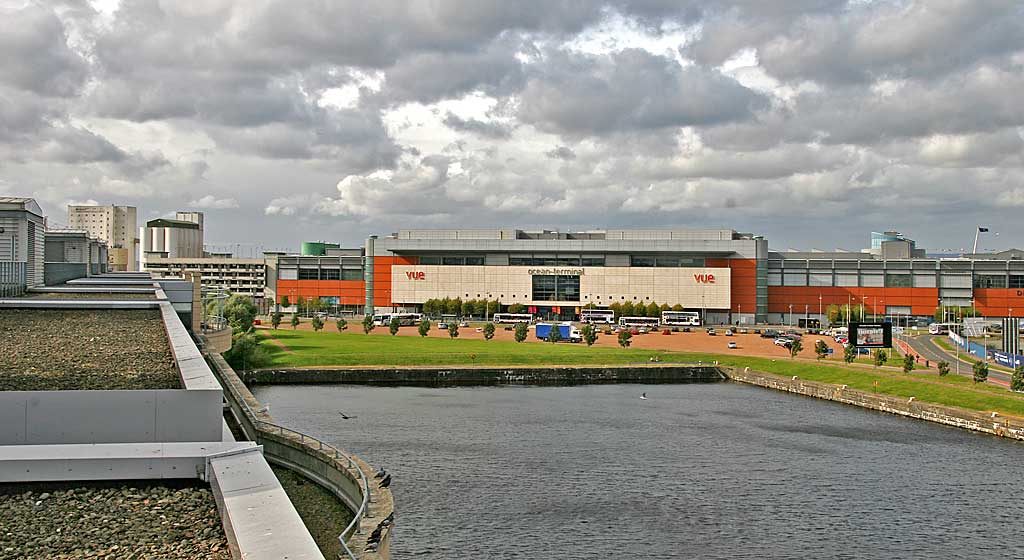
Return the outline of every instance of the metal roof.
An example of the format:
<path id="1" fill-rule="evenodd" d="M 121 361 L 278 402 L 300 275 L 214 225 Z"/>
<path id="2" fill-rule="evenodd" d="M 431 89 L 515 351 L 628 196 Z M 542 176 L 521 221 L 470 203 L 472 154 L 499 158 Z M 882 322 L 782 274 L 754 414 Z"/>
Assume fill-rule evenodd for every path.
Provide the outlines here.
<path id="1" fill-rule="evenodd" d="M 34 199 L 25 197 L 0 197 L 0 204 L 14 204 L 22 206 L 22 209 L 37 215 L 43 217 L 42 209 Z"/>

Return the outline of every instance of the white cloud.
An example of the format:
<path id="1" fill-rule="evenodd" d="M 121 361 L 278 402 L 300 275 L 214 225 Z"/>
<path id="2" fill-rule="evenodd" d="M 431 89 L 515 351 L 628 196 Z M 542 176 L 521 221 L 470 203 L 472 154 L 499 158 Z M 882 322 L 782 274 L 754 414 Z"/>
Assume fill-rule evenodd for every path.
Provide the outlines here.
<path id="1" fill-rule="evenodd" d="M 193 207 L 205 209 L 229 209 L 238 208 L 239 206 L 238 202 L 233 198 L 228 198 L 218 199 L 212 195 L 207 195 L 195 200 L 193 200 L 188 204 Z"/>

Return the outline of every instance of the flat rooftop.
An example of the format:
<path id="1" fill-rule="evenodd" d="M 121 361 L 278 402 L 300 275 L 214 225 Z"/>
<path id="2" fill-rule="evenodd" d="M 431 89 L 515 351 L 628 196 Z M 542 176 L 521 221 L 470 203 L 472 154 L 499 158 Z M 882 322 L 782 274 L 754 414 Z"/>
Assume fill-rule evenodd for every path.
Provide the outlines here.
<path id="1" fill-rule="evenodd" d="M 30 299 L 57 300 L 76 299 L 85 300 L 156 300 L 155 293 L 128 293 L 106 292 L 58 292 L 29 292 L 18 298 Z"/>
<path id="2" fill-rule="evenodd" d="M 0 391 L 76 390 L 181 389 L 182 385 L 159 310 L 20 309 L 3 307 L 0 311 L 0 357 Z"/>
<path id="3" fill-rule="evenodd" d="M 203 559 L 227 560 L 232 558 L 213 494 L 208 487 L 182 482 L 155 483 L 141 482 L 14 484 L 0 484 L 0 558 L 120 558 Z"/>

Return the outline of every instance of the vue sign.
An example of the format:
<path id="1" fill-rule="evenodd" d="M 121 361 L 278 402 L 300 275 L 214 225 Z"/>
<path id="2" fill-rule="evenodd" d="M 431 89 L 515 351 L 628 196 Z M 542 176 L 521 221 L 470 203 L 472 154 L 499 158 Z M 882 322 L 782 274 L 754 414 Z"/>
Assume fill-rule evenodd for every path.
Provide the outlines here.
<path id="1" fill-rule="evenodd" d="M 408 271 L 406 272 L 408 280 L 425 280 L 425 273 L 421 271 Z"/>
<path id="2" fill-rule="evenodd" d="M 703 273 L 705 274 L 694 274 L 695 281 L 699 284 L 715 284 L 715 277 L 713 274 L 709 274 Z"/>

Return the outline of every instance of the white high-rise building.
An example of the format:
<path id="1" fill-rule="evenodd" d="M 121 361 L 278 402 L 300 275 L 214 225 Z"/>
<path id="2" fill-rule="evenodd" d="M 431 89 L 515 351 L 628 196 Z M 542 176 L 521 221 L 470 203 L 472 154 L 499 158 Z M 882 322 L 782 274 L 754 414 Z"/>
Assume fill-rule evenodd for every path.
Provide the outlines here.
<path id="1" fill-rule="evenodd" d="M 133 271 L 140 270 L 136 257 L 138 241 L 136 236 L 137 226 L 137 208 L 132 206 L 68 205 L 68 228 L 87 231 L 89 236 L 106 242 L 109 248 L 109 269 L 113 271 Z"/>

